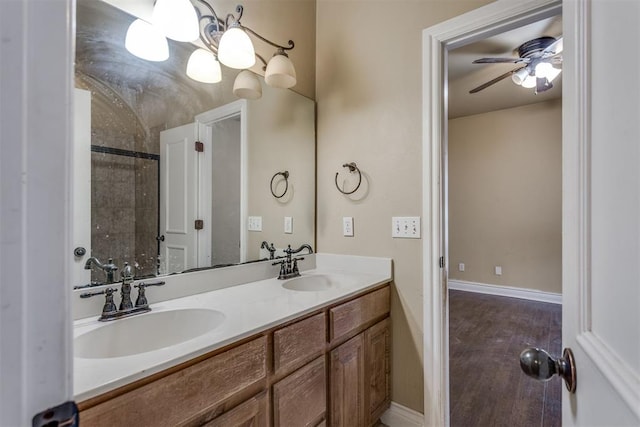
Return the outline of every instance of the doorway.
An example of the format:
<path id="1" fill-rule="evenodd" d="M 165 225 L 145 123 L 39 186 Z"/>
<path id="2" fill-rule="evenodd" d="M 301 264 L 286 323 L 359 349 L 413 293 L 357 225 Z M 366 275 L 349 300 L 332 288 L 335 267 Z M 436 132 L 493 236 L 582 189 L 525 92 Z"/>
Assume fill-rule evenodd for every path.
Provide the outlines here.
<path id="1" fill-rule="evenodd" d="M 522 68 L 521 63 L 472 63 L 477 59 L 484 61 L 511 58 L 520 59 L 517 47 L 562 39 L 562 16 L 555 16 L 481 40 L 448 52 L 448 108 L 445 181 L 448 189 L 444 211 L 447 236 L 449 333 L 449 365 L 450 421 L 452 426 L 511 425 L 535 424 L 558 426 L 561 420 L 561 386 L 559 378 L 543 384 L 527 378 L 518 367 L 519 352 L 529 347 L 544 348 L 556 355 L 561 354 L 562 232 L 562 91 L 560 74 L 538 94 L 534 88 L 521 87 L 512 82 L 510 71 Z M 489 369 L 500 361 L 500 370 Z M 492 84 L 496 77 L 507 76 Z"/>
<path id="2" fill-rule="evenodd" d="M 451 399 L 449 392 L 450 375 L 449 358 L 449 296 L 447 284 L 448 272 L 457 267 L 449 256 L 448 218 L 449 214 L 447 172 L 449 154 L 446 142 L 449 136 L 447 99 L 450 95 L 447 72 L 447 52 L 505 32 L 561 14 L 562 2 L 521 3 L 491 7 L 490 5 L 423 31 L 424 59 L 424 76 L 425 122 L 423 159 L 425 171 L 431 171 L 424 177 L 424 213 L 432 237 L 425 241 L 424 250 L 425 263 L 424 268 L 425 298 L 424 314 L 425 320 L 425 354 L 433 354 L 433 358 L 425 363 L 425 395 L 428 399 L 426 403 L 430 409 L 425 422 L 429 424 L 450 425 L 449 415 Z M 495 362 L 499 365 L 507 362 L 500 360 Z"/>

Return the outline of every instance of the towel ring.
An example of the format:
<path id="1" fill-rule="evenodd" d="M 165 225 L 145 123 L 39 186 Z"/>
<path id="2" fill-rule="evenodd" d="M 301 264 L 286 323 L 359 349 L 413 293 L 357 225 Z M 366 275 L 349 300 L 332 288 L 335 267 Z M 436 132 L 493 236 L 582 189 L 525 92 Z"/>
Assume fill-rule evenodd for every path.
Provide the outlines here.
<path id="1" fill-rule="evenodd" d="M 339 186 L 338 183 L 338 178 L 339 172 L 336 172 L 335 179 L 335 183 L 336 187 L 342 194 L 349 195 L 355 193 L 359 188 L 361 184 L 362 180 L 362 176 L 361 172 L 354 161 L 350 163 L 347 163 L 342 165 L 342 167 L 346 167 L 348 168 L 350 173 L 357 171 L 359 177 L 357 186 L 352 191 L 348 192 L 343 191 Z"/>
<path id="2" fill-rule="evenodd" d="M 286 193 L 288 190 L 288 180 L 289 174 L 288 170 L 283 172 L 279 172 L 275 173 L 271 179 L 270 185 L 270 189 L 271 193 L 274 197 L 278 199 L 283 197 Z M 284 177 L 285 183 L 285 188 L 281 195 L 276 195 L 273 188 L 273 184 L 274 180 L 278 175 L 282 175 Z"/>

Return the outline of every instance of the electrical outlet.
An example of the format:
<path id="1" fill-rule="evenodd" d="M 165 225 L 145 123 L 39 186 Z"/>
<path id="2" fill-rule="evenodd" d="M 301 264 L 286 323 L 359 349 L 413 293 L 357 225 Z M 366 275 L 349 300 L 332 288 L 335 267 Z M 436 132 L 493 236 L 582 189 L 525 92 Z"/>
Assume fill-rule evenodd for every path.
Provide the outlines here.
<path id="1" fill-rule="evenodd" d="M 421 236 L 420 217 L 392 217 L 392 238 L 408 238 L 419 239 Z"/>
<path id="2" fill-rule="evenodd" d="M 495 275 L 499 275 L 498 276 L 502 275 L 502 267 L 500 266 L 495 266 Z"/>
<path id="3" fill-rule="evenodd" d="M 348 237 L 353 237 L 354 235 L 353 221 L 353 217 L 343 217 L 343 236 Z"/>
<path id="4" fill-rule="evenodd" d="M 248 231 L 262 231 L 262 217 L 260 216 L 249 216 L 248 219 Z"/>
<path id="5" fill-rule="evenodd" d="M 463 263 L 459 263 L 458 267 L 458 271 L 460 272 L 464 272 L 465 270 L 465 264 Z"/>
<path id="6" fill-rule="evenodd" d="M 293 221 L 292 217 L 284 217 L 284 233 L 287 234 L 292 234 L 293 232 Z"/>

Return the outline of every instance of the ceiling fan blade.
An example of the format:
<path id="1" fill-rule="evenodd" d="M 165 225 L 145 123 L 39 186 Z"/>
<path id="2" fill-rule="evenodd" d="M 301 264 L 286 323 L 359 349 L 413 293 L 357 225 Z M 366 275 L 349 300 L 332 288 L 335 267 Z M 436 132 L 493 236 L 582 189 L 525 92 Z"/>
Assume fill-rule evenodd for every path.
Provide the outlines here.
<path id="1" fill-rule="evenodd" d="M 551 56 L 560 54 L 563 50 L 563 39 L 564 38 L 560 37 L 558 39 L 546 48 L 545 48 L 543 52 L 543 56 Z"/>
<path id="2" fill-rule="evenodd" d="M 525 67 L 521 67 L 507 72 L 481 85 L 469 91 L 470 94 L 476 93 L 502 80 L 508 77 L 514 73 Z"/>
<path id="3" fill-rule="evenodd" d="M 474 64 L 487 63 L 515 63 L 528 62 L 528 58 L 481 58 L 473 61 Z"/>

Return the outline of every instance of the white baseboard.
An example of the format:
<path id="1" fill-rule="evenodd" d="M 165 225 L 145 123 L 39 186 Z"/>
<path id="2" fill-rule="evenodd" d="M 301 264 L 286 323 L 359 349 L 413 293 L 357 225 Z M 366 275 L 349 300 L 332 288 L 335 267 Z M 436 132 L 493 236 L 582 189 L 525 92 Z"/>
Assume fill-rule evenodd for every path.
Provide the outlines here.
<path id="1" fill-rule="evenodd" d="M 531 300 L 557 304 L 562 304 L 562 294 L 547 292 L 537 290 L 504 286 L 486 284 L 457 280 L 448 280 L 448 289 L 487 294 Z"/>
<path id="2" fill-rule="evenodd" d="M 424 416 L 423 414 L 393 402 L 392 401 L 390 407 L 381 417 L 382 422 L 390 427 L 424 427 Z"/>

